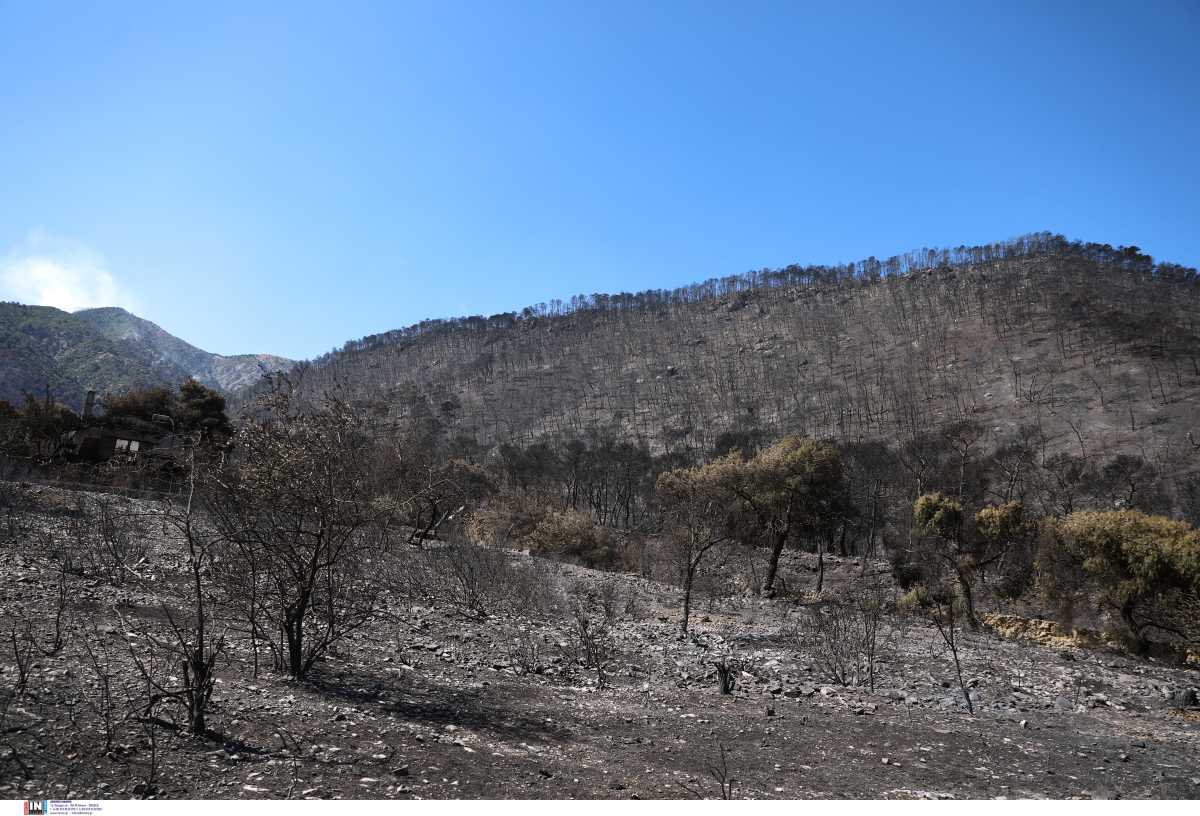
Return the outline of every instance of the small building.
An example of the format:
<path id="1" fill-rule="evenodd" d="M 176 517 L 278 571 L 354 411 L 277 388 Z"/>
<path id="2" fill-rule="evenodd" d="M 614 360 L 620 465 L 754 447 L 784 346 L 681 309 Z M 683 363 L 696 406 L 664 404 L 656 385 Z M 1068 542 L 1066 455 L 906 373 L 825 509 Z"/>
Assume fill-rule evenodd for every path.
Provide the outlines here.
<path id="1" fill-rule="evenodd" d="M 120 427 L 112 428 L 94 425 L 83 429 L 69 432 L 64 440 L 68 458 L 93 462 L 106 461 L 116 456 L 135 458 L 163 444 L 165 437 L 171 435 L 167 433 Z"/>

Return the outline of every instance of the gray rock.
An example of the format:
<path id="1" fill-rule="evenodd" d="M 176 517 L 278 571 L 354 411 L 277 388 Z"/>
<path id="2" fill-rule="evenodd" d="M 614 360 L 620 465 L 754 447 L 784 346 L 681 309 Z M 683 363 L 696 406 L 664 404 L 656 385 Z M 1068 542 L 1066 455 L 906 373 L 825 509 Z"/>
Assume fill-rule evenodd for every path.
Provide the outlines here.
<path id="1" fill-rule="evenodd" d="M 1196 689 L 1192 688 L 1174 690 L 1169 699 L 1169 704 L 1174 708 L 1179 709 L 1192 708 L 1198 705 Z"/>

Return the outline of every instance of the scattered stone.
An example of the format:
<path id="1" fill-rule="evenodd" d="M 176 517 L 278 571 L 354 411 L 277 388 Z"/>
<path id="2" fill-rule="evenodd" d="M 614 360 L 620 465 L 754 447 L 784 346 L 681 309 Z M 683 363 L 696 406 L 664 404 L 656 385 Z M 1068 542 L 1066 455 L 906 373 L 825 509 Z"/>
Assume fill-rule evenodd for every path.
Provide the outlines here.
<path id="1" fill-rule="evenodd" d="M 1179 709 L 1193 708 L 1197 706 L 1197 693 L 1195 689 L 1190 688 L 1173 691 L 1169 701 L 1174 708 Z"/>

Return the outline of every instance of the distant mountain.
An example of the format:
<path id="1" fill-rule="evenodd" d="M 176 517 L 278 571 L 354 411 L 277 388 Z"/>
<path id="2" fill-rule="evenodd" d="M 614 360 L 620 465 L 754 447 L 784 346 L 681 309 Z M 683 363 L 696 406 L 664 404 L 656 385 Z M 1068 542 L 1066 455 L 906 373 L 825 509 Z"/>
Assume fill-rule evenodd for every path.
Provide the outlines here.
<path id="1" fill-rule="evenodd" d="M 264 368 L 271 371 L 289 369 L 296 361 L 269 354 L 248 354 L 225 356 L 204 351 L 170 334 L 157 325 L 120 308 L 108 307 L 78 311 L 74 316 L 90 323 L 111 340 L 135 343 L 157 354 L 164 363 L 172 363 L 202 383 L 226 392 L 231 392 L 256 382 Z"/>
<path id="2" fill-rule="evenodd" d="M 224 356 L 206 352 L 174 336 L 153 323 L 119 308 L 99 308 L 70 313 L 54 308 L 0 302 L 0 398 L 17 404 L 27 391 L 41 395 L 48 386 L 53 397 L 78 410 L 88 389 L 117 392 L 157 385 L 175 386 L 189 376 L 226 394 L 255 382 L 263 370 L 289 369 L 295 362 L 272 354 Z"/>

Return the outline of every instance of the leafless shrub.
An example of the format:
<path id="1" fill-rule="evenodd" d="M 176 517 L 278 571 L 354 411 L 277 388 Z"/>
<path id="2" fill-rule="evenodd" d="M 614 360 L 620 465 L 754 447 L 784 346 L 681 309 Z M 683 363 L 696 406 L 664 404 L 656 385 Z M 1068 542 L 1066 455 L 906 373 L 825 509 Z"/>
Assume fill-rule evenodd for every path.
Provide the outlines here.
<path id="1" fill-rule="evenodd" d="M 23 628 L 10 628 L 8 641 L 14 660 L 17 676 L 14 685 L 14 695 L 15 699 L 23 698 L 27 691 L 29 675 L 32 666 L 35 641 L 30 622 L 25 620 Z"/>
<path id="2" fill-rule="evenodd" d="M 611 656 L 613 647 L 608 624 L 601 618 L 591 615 L 582 608 L 577 607 L 573 617 L 574 633 L 577 640 L 577 659 L 584 667 L 595 669 L 598 683 L 601 687 L 607 686 L 606 666 Z"/>
<path id="3" fill-rule="evenodd" d="M 882 585 L 865 585 L 842 597 L 805 608 L 802 628 L 793 629 L 792 637 L 801 646 L 810 650 L 824 679 L 839 685 L 867 685 L 874 691 L 879 658 L 891 647 L 885 631 L 887 615 L 893 606 Z"/>
<path id="4" fill-rule="evenodd" d="M 597 601 L 606 621 L 611 624 L 619 618 L 623 610 L 621 590 L 616 580 L 604 579 L 599 582 L 596 592 Z"/>
<path id="5" fill-rule="evenodd" d="M 804 616 L 806 644 L 812 651 L 823 679 L 844 686 L 857 682 L 859 674 L 859 623 L 855 609 L 851 605 L 839 602 L 832 602 L 806 608 Z"/>
<path id="6" fill-rule="evenodd" d="M 224 638 L 198 633 L 186 615 L 163 605 L 161 611 L 164 621 L 157 626 L 146 623 L 135 623 L 123 616 L 121 625 L 128 631 L 137 631 L 138 638 L 128 640 L 132 660 L 140 675 L 142 684 L 146 690 L 145 708 L 140 717 L 151 717 L 167 703 L 175 704 L 186 716 L 186 727 L 192 734 L 207 734 L 207 715 L 215 681 L 214 667 L 224 650 Z"/>
<path id="7" fill-rule="evenodd" d="M 717 674 L 718 690 L 721 695 L 732 695 L 735 689 L 738 675 L 742 668 L 741 661 L 731 656 L 723 656 L 713 664 Z"/>
<path id="8" fill-rule="evenodd" d="M 290 800 L 293 796 L 297 785 L 304 781 L 300 771 L 300 758 L 306 754 L 305 743 L 296 735 L 280 726 L 275 735 L 280 741 L 281 749 L 280 753 L 290 761 L 290 771 L 289 786 L 284 798 Z"/>
<path id="9" fill-rule="evenodd" d="M 162 699 L 154 690 L 154 686 L 144 675 L 141 683 L 127 683 L 122 684 L 129 712 L 139 712 L 128 717 L 139 726 L 144 737 L 146 750 L 143 781 L 136 784 L 133 789 L 133 795 L 144 798 L 155 794 L 159 791 L 157 784 L 161 758 L 159 733 L 160 729 L 166 729 L 168 734 L 173 734 L 177 729 L 175 722 L 165 720 L 160 716 Z"/>
<path id="10" fill-rule="evenodd" d="M 70 597 L 67 572 L 65 561 L 52 561 L 58 573 L 54 597 L 54 606 L 50 614 L 39 614 L 35 617 L 22 615 L 10 633 L 20 633 L 21 642 L 45 656 L 52 656 L 59 653 L 65 644 L 66 633 L 65 629 L 70 608 Z"/>
<path id="11" fill-rule="evenodd" d="M 535 633 L 527 631 L 522 631 L 513 637 L 508 646 L 508 654 L 509 660 L 526 674 L 536 674 L 541 672 L 544 668 L 543 638 Z"/>
<path id="12" fill-rule="evenodd" d="M 514 565 L 507 554 L 498 550 L 466 544 L 451 545 L 408 553 L 397 566 L 395 584 L 403 596 L 427 599 L 433 604 L 448 607 L 464 617 L 471 619 L 482 619 L 493 613 L 518 607 L 519 601 L 536 602 L 540 593 L 530 570 Z"/>
<path id="13" fill-rule="evenodd" d="M 942 641 L 951 654 L 958 685 L 970 714 L 974 714 L 973 702 L 963 676 L 960 654 L 963 613 L 960 601 L 956 594 L 953 586 L 944 581 L 926 586 L 922 585 L 914 588 L 900 601 L 903 609 L 924 613 L 934 625 Z"/>
<path id="14" fill-rule="evenodd" d="M 99 631 L 93 626 L 81 640 L 81 645 L 87 658 L 86 669 L 91 674 L 90 692 L 83 695 L 85 704 L 95 716 L 99 722 L 104 742 L 104 752 L 107 756 L 112 750 L 117 728 L 123 718 L 118 711 L 117 701 L 114 692 L 114 673 L 112 667 L 112 661 Z"/>
<path id="15" fill-rule="evenodd" d="M 622 617 L 631 620 L 638 620 L 646 617 L 646 610 L 643 606 L 643 600 L 636 588 L 630 587 L 625 597 L 624 603 L 621 612 Z"/>
<path id="16" fill-rule="evenodd" d="M 218 536 L 196 510 L 195 496 L 197 477 L 196 456 L 190 450 L 187 487 L 180 500 L 165 502 L 162 515 L 164 529 L 173 529 L 182 540 L 187 558 L 187 574 L 181 588 L 172 592 L 181 608 L 174 608 L 169 600 L 160 605 L 161 618 L 156 625 L 146 621 L 140 625 L 137 639 L 126 637 L 131 657 L 146 691 L 146 709 L 140 719 L 156 719 L 153 712 L 165 703 L 172 703 L 186 711 L 186 729 L 194 735 L 207 734 L 207 713 L 215 682 L 214 668 L 224 649 L 224 633 L 215 634 L 211 610 L 217 603 L 216 590 L 211 581 L 214 551 Z M 118 611 L 124 629 L 128 634 L 134 626 Z"/>
<path id="17" fill-rule="evenodd" d="M 506 590 L 510 608 L 530 617 L 555 615 L 560 609 L 563 599 L 560 577 L 554 564 L 538 558 L 530 558 L 519 561 L 510 561 L 511 572 Z"/>
<path id="18" fill-rule="evenodd" d="M 573 634 L 575 639 L 576 661 L 585 667 L 595 670 L 598 684 L 603 688 L 608 683 L 607 666 L 615 650 L 612 628 L 615 618 L 607 613 L 612 606 L 606 607 L 603 592 L 589 588 L 577 587 L 574 593 L 571 620 Z"/>
<path id="19" fill-rule="evenodd" d="M 68 522 L 69 539 L 61 556 L 69 570 L 82 569 L 94 575 L 102 577 L 116 587 L 124 584 L 131 569 L 146 557 L 148 550 L 147 530 L 144 521 L 128 500 L 105 496 L 95 498 L 81 497 Z"/>
<path id="20" fill-rule="evenodd" d="M 873 693 L 876 685 L 876 671 L 880 656 L 890 650 L 892 643 L 884 632 L 888 613 L 895 611 L 891 596 L 880 581 L 863 585 L 857 592 L 855 602 L 859 622 L 861 662 L 865 668 L 867 685 Z"/>
<path id="21" fill-rule="evenodd" d="M 722 743 L 718 742 L 718 753 L 714 756 L 705 757 L 705 772 L 717 783 L 720 800 L 732 800 L 734 787 L 736 781 L 731 772 L 728 761 L 729 755 L 728 749 Z M 692 780 L 687 783 L 679 783 L 684 790 L 700 799 L 710 799 L 704 792 L 697 780 Z"/>
<path id="22" fill-rule="evenodd" d="M 65 646 L 64 626 L 69 604 L 69 600 L 66 563 L 60 560 L 58 567 L 58 585 L 56 590 L 54 612 L 52 624 L 52 634 L 48 640 L 48 645 L 39 645 L 39 649 L 48 657 L 58 653 Z"/>

